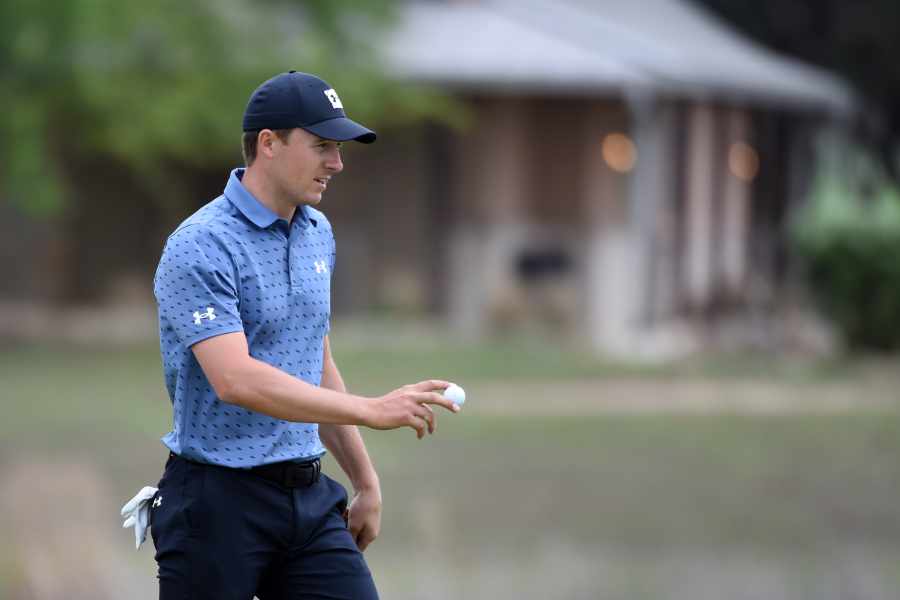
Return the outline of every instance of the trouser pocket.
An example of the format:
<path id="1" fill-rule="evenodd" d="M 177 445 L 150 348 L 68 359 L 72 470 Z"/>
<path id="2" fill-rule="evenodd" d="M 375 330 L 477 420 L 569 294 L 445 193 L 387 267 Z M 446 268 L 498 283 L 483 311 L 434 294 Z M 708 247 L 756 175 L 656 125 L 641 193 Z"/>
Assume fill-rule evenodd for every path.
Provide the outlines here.
<path id="1" fill-rule="evenodd" d="M 194 532 L 196 520 L 196 505 L 202 492 L 203 482 L 203 467 L 176 457 L 167 463 L 163 476 L 158 485 L 158 491 L 151 500 L 149 520 L 151 527 L 151 536 L 158 551 L 174 548 L 184 539 Z"/>

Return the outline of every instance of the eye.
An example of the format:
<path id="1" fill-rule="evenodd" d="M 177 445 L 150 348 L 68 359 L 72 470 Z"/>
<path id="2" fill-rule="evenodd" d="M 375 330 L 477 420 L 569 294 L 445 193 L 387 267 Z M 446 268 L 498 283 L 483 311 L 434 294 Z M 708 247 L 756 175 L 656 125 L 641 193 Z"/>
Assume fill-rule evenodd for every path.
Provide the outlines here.
<path id="1" fill-rule="evenodd" d="M 315 146 L 318 151 L 322 152 L 326 151 L 331 148 L 336 148 L 339 152 L 343 147 L 343 142 L 335 142 L 325 141 L 320 143 Z"/>

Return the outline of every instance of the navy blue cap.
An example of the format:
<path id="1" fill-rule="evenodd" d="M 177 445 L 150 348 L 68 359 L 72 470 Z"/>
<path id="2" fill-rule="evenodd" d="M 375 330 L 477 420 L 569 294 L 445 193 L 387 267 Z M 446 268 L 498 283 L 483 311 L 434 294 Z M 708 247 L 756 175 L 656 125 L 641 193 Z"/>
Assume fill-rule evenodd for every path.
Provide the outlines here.
<path id="1" fill-rule="evenodd" d="M 255 131 L 263 129 L 281 129 L 302 128 L 324 139 L 339 141 L 355 140 L 364 143 L 373 143 L 377 137 L 374 132 L 347 118 L 340 99 L 334 89 L 322 79 L 310 74 L 291 71 L 276 76 L 264 82 L 251 95 L 243 117 L 243 131 Z"/>

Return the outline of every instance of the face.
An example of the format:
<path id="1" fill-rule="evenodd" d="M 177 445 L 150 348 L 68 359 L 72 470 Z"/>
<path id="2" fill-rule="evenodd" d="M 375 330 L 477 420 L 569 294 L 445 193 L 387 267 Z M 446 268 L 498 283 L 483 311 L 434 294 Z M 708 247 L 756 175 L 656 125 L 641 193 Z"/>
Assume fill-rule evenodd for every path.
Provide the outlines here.
<path id="1" fill-rule="evenodd" d="M 269 173 L 276 188 L 283 199 L 293 205 L 315 205 L 319 203 L 332 177 L 342 171 L 341 142 L 323 139 L 302 129 L 293 129 L 285 144 L 273 134 L 270 148 L 272 153 Z"/>

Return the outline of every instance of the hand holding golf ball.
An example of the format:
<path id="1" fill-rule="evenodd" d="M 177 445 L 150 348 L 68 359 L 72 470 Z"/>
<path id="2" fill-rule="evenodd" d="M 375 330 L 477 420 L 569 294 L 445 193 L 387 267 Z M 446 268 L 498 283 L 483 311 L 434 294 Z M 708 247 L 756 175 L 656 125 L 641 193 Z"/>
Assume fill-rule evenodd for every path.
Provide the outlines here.
<path id="1" fill-rule="evenodd" d="M 369 399 L 373 402 L 363 424 L 374 429 L 385 430 L 408 426 L 415 430 L 420 440 L 428 433 L 435 433 L 436 417 L 431 405 L 438 405 L 453 413 L 459 412 L 465 400 L 465 393 L 462 388 L 448 381 L 432 379 L 401 387 L 383 396 Z"/>
<path id="2" fill-rule="evenodd" d="M 466 395 L 463 388 L 453 383 L 452 383 L 443 391 L 443 396 L 459 406 L 463 405 L 466 400 Z"/>

